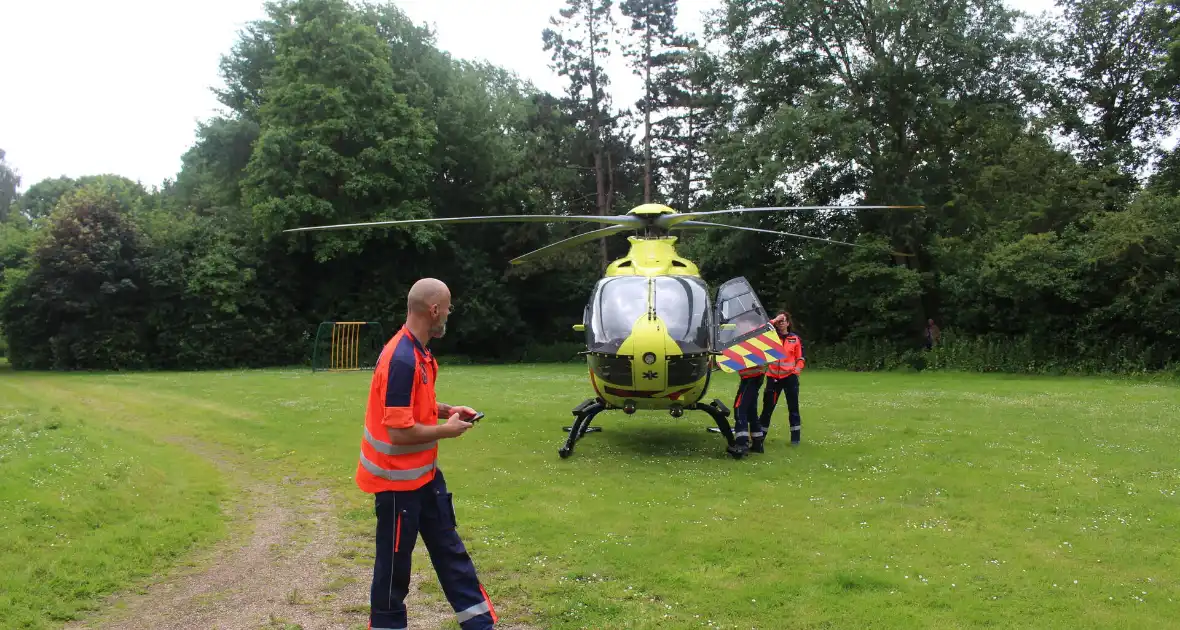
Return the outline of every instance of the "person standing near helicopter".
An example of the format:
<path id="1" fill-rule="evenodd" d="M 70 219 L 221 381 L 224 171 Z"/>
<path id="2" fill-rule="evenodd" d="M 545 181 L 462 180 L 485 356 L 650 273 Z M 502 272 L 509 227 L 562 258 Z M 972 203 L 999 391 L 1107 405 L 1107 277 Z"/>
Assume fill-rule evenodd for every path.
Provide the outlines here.
<path id="1" fill-rule="evenodd" d="M 786 392 L 792 446 L 798 445 L 801 439 L 801 418 L 799 408 L 799 373 L 804 369 L 806 361 L 801 339 L 792 329 L 790 314 L 784 310 L 779 312 L 770 322 L 775 326 L 786 354 L 783 358 L 768 365 L 766 371 L 766 388 L 763 394 L 762 411 L 757 421 L 759 435 L 755 435 L 752 450 L 763 453 L 763 444 L 770 427 L 773 412 L 781 392 Z"/>
<path id="2" fill-rule="evenodd" d="M 483 416 L 469 407 L 438 402 L 435 389 L 439 365 L 427 346 L 431 339 L 444 337 L 452 307 L 450 290 L 442 281 L 427 277 L 414 283 L 407 296 L 408 314 L 404 325 L 384 346 L 372 376 L 355 479 L 358 489 L 373 495 L 376 520 L 375 553 L 370 593 L 369 626 L 372 630 L 403 630 L 408 627 L 405 599 L 410 589 L 412 558 L 418 536 L 422 537 L 446 599 L 454 609 L 459 627 L 465 630 L 488 630 L 499 620 L 457 529 L 452 496 L 438 464 L 439 442 L 461 437 Z"/>
<path id="3" fill-rule="evenodd" d="M 749 453 L 751 436 L 755 438 L 756 452 L 760 452 L 764 432 L 759 422 L 758 409 L 758 394 L 764 380 L 767 368 L 764 364 L 739 370 L 740 384 L 734 401 L 735 419 L 734 432 L 735 444 L 727 449 L 737 459 Z"/>

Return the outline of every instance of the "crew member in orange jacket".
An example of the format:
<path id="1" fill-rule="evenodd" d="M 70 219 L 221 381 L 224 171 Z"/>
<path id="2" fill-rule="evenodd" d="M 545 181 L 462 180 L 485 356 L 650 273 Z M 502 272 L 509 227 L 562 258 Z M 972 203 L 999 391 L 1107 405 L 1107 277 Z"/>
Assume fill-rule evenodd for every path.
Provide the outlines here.
<path id="1" fill-rule="evenodd" d="M 801 339 L 791 328 L 791 315 L 785 311 L 781 311 L 772 321 L 777 331 L 786 353 L 785 357 L 768 365 L 766 388 L 763 393 L 763 408 L 758 420 L 760 433 L 754 433 L 752 451 L 763 452 L 764 448 L 763 444 L 770 427 L 773 412 L 777 404 L 780 392 L 786 392 L 792 446 L 798 445 L 801 438 L 801 419 L 799 409 L 799 373 L 805 368 L 805 356 Z"/>
<path id="2" fill-rule="evenodd" d="M 419 533 L 422 537 L 441 585 L 462 630 L 493 629 L 497 616 L 457 530 L 452 498 L 437 462 L 439 440 L 460 437 L 472 426 L 475 410 L 437 402 L 435 388 L 438 364 L 426 346 L 431 338 L 443 337 L 451 307 L 451 294 L 443 282 L 429 278 L 417 281 L 409 291 L 407 320 L 383 348 L 372 376 L 360 454 L 355 478 L 359 489 L 375 495 L 376 551 L 370 597 L 370 630 L 406 630 L 407 612 L 404 602 L 410 584 L 411 558 Z"/>

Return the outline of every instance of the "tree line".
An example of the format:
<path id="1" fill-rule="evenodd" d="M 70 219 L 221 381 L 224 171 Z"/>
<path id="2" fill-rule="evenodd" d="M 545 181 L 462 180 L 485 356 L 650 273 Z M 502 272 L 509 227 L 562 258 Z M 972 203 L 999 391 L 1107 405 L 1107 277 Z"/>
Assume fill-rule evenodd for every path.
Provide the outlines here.
<path id="1" fill-rule="evenodd" d="M 390 4 L 351 5 L 343 0 L 284 0 L 267 4 L 267 17 L 246 27 L 220 62 L 222 113 L 202 123 L 176 177 L 151 190 L 116 174 L 45 179 L 20 192 L 17 171 L 0 156 L 0 323 L 10 363 L 26 369 L 188 369 L 306 363 L 319 321 L 381 321 L 389 332 L 401 322 L 408 285 L 421 276 L 441 277 L 454 289 L 457 308 L 439 353 L 491 360 L 575 359 L 579 339 L 571 330 L 606 262 L 627 250 L 622 234 L 517 268 L 509 259 L 582 230 L 565 224 L 493 224 L 284 234 L 292 227 L 393 219 L 502 214 L 617 214 L 650 200 L 687 212 L 735 207 L 850 203 L 922 205 L 922 210 L 750 213 L 719 222 L 857 243 L 862 249 L 737 230 L 683 231 L 679 247 L 714 285 L 739 274 L 751 280 L 768 308 L 791 310 L 814 364 L 856 369 L 916 366 L 1027 372 L 1130 372 L 1175 369 L 1180 362 L 1180 152 L 1173 146 L 1180 119 L 1180 4 L 1175 0 L 1060 0 L 1060 18 L 1042 19 L 1009 9 L 1002 0 L 867 3 L 839 1 L 720 0 L 699 34 L 678 31 L 676 0 L 567 0 L 537 40 L 567 89 L 549 94 L 501 67 L 453 58 L 436 46 L 432 33 Z M 606 61 L 621 54 L 643 87 L 636 103 L 616 103 Z M 928 353 L 920 348 L 927 319 L 942 327 L 942 342 Z"/>

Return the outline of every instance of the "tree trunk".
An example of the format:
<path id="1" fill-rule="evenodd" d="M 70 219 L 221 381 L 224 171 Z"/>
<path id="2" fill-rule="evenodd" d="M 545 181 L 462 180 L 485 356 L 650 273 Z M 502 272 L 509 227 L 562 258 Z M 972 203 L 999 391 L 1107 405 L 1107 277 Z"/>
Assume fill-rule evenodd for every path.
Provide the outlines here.
<path id="1" fill-rule="evenodd" d="M 605 205 L 602 214 L 604 215 L 613 214 L 614 180 L 613 161 L 611 158 L 611 153 L 608 151 L 605 156 L 606 162 L 606 170 L 608 179 L 605 198 Z M 607 245 L 608 239 L 604 238 L 600 240 L 602 245 L 601 249 L 602 255 L 602 264 L 604 272 L 609 262 L 609 258 Z"/>
<path id="2" fill-rule="evenodd" d="M 695 101 L 696 96 L 695 90 L 690 93 L 690 99 L 688 117 L 688 127 L 685 146 L 686 152 L 685 178 L 684 185 L 683 199 L 681 211 L 686 212 L 690 211 L 691 197 L 694 166 L 694 161 L 695 125 L 694 127 Z"/>
<path id="3" fill-rule="evenodd" d="M 598 42 L 597 38 L 596 25 L 593 18 L 593 5 L 588 5 L 588 29 L 590 48 L 591 129 L 594 155 L 594 164 L 596 180 L 596 198 L 598 215 L 605 216 L 607 212 L 606 172 L 604 172 L 603 155 L 605 148 L 602 136 L 601 123 L 601 98 L 598 85 L 596 50 Z M 601 264 L 604 271 L 608 263 L 606 239 L 600 239 Z"/>
<path id="4" fill-rule="evenodd" d="M 596 179 L 597 207 L 598 214 L 604 216 L 607 214 L 606 209 L 607 205 L 605 179 L 605 170 L 603 166 L 603 152 L 600 148 L 596 148 L 594 156 Z M 601 250 L 601 266 L 604 271 L 608 263 L 607 244 L 606 239 L 600 239 Z M 597 123 L 593 126 L 597 129 Z"/>
<path id="5" fill-rule="evenodd" d="M 645 40 L 645 85 L 644 110 L 645 120 L 644 143 L 645 162 L 644 177 L 644 203 L 651 203 L 651 186 L 652 182 L 651 171 L 651 115 L 652 104 L 651 93 L 651 68 L 652 62 L 651 55 L 652 43 L 651 45 L 652 32 L 649 18 Z"/>

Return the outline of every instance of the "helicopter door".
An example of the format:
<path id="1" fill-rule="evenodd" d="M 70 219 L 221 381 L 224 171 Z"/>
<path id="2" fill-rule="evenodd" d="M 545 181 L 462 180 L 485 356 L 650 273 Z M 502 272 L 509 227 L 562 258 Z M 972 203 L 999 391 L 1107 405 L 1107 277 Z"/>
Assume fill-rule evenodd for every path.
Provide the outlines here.
<path id="1" fill-rule="evenodd" d="M 766 326 L 770 318 L 748 281 L 743 277 L 737 277 L 722 284 L 718 289 L 714 310 L 714 349 L 723 350 L 739 339 L 761 327 Z"/>

